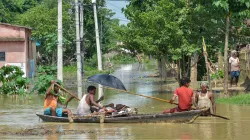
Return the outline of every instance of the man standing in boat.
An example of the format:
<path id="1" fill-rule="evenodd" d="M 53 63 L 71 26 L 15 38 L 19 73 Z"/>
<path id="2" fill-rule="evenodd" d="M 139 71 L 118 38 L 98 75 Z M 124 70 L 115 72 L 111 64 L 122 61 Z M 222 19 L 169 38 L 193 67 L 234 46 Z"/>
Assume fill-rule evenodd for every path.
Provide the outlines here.
<path id="1" fill-rule="evenodd" d="M 203 82 L 202 84 L 201 82 L 201 91 L 197 93 L 196 92 L 195 99 L 195 103 L 196 103 L 198 108 L 210 108 L 202 115 L 206 115 L 211 114 L 210 110 L 211 106 L 211 102 L 212 104 L 213 114 L 216 114 L 216 106 L 214 96 L 212 92 L 207 90 L 209 89 L 207 88 L 209 88 L 207 84 L 208 83 Z"/>
<path id="2" fill-rule="evenodd" d="M 71 110 L 67 109 L 64 109 L 60 107 L 56 107 L 58 106 L 58 102 L 64 104 L 68 104 L 74 97 L 71 96 L 65 103 L 61 102 L 63 101 L 59 99 L 62 98 L 59 95 L 59 87 L 56 85 L 54 84 L 57 83 L 53 80 L 52 79 L 50 87 L 47 89 L 45 98 L 44 103 L 44 115 L 50 115 L 55 116 L 62 117 L 63 113 L 67 113 L 68 114 L 69 122 L 73 122 L 72 115 L 72 114 Z M 58 82 L 57 84 L 59 84 Z"/>
<path id="3" fill-rule="evenodd" d="M 78 106 L 77 110 L 77 114 L 81 116 L 82 116 L 86 115 L 91 114 L 91 106 L 95 106 L 99 108 L 100 109 L 104 108 L 100 105 L 98 103 L 104 99 L 104 96 L 100 97 L 101 98 L 96 101 L 95 100 L 96 87 L 94 86 L 89 86 L 87 89 L 88 94 L 85 94 L 82 98 Z"/>
<path id="4" fill-rule="evenodd" d="M 173 96 L 170 101 L 171 105 L 175 100 L 177 96 L 178 98 L 178 106 L 174 108 L 170 109 L 164 111 L 163 114 L 169 113 L 173 113 L 178 112 L 187 111 L 191 110 L 193 95 L 193 90 L 189 88 L 188 88 L 190 84 L 191 80 L 187 78 L 182 78 L 184 79 L 181 79 L 180 83 L 180 87 L 176 89 Z"/>

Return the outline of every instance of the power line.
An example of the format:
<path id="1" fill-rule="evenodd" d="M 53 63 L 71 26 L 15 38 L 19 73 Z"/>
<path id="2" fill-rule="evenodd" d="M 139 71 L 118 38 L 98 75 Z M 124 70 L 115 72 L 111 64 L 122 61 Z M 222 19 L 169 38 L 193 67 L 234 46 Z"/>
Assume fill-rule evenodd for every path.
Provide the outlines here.
<path id="1" fill-rule="evenodd" d="M 110 4 L 112 6 L 116 8 L 117 10 L 118 8 L 118 11 L 114 9 L 110 9 L 116 11 L 122 14 L 123 14 L 121 10 L 122 9 L 120 9 L 114 5 Z"/>
<path id="2" fill-rule="evenodd" d="M 114 7 L 120 10 L 124 7 L 120 8 L 122 7 L 118 7 L 115 5 L 110 3 L 106 3 L 109 4 Z"/>
<path id="3" fill-rule="evenodd" d="M 114 9 L 109 9 L 112 10 L 114 13 L 114 11 L 119 13 L 122 14 L 124 14 L 120 11 L 118 11 Z"/>

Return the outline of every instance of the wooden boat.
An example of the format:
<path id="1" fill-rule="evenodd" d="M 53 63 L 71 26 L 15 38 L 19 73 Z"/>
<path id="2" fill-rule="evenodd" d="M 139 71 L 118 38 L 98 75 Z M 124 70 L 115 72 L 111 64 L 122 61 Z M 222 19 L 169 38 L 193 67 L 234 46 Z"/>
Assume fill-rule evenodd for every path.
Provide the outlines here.
<path id="1" fill-rule="evenodd" d="M 159 122 L 172 123 L 192 123 L 197 118 L 198 118 L 203 111 L 199 110 L 194 110 L 190 111 L 180 112 L 175 113 L 161 114 L 141 114 L 124 116 L 118 117 L 106 116 L 104 119 L 104 123 L 155 123 Z M 74 123 L 100 123 L 101 117 L 99 116 L 85 116 L 79 117 L 81 116 L 75 116 L 74 118 L 73 116 Z M 69 122 L 69 121 L 67 117 L 59 117 L 51 116 L 40 114 L 36 114 L 37 116 L 45 122 Z"/>

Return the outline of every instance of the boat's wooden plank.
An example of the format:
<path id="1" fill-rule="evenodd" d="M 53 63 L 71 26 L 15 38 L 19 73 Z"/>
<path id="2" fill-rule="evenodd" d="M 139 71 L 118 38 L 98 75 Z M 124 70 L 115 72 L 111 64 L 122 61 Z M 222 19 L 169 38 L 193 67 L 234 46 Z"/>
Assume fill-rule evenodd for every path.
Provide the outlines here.
<path id="1" fill-rule="evenodd" d="M 174 113 L 162 114 L 143 114 L 133 115 L 122 117 L 107 117 L 104 119 L 104 123 L 140 123 L 167 122 L 183 123 L 192 121 L 196 120 L 193 118 L 197 118 L 201 113 L 201 111 L 197 110 L 193 110 L 195 111 L 190 111 Z M 100 123 L 100 119 L 99 116 L 94 116 L 96 117 L 90 116 L 85 116 L 81 117 L 74 117 L 74 122 L 77 123 Z M 68 122 L 68 118 L 66 117 L 59 117 L 49 116 L 45 115 L 37 114 L 43 121 L 48 122 Z"/>

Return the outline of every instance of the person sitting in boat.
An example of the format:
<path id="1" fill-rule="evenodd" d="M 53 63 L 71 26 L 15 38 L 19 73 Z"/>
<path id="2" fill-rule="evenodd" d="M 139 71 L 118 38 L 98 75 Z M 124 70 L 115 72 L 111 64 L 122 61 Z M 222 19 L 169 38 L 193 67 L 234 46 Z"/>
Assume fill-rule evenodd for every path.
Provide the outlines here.
<path id="1" fill-rule="evenodd" d="M 200 88 L 201 86 L 201 91 L 197 93 L 196 92 L 195 98 L 195 102 L 197 106 L 199 109 L 204 108 L 210 108 L 207 111 L 202 114 L 203 115 L 207 115 L 211 114 L 210 110 L 211 106 L 211 102 L 212 104 L 213 113 L 216 114 L 216 106 L 214 96 L 212 92 L 207 90 L 209 89 L 207 88 L 209 88 L 207 84 L 208 83 L 202 82 Z"/>
<path id="2" fill-rule="evenodd" d="M 184 79 L 181 79 L 180 83 L 180 87 L 176 89 L 173 96 L 170 101 L 170 102 L 172 105 L 177 96 L 178 98 L 178 106 L 172 109 L 165 110 L 163 113 L 164 114 L 169 113 L 173 113 L 178 112 L 187 111 L 191 110 L 193 95 L 193 90 L 189 88 L 188 88 L 190 84 L 191 80 L 187 78 L 182 78 Z"/>
<path id="3" fill-rule="evenodd" d="M 101 96 L 97 101 L 93 100 L 95 99 L 96 87 L 94 86 L 89 86 L 87 89 L 88 94 L 85 94 L 80 101 L 80 102 L 77 109 L 77 114 L 81 116 L 87 115 L 91 114 L 91 106 L 95 106 L 98 107 L 98 110 L 104 108 L 104 107 L 98 104 L 98 103 L 104 99 L 104 96 Z"/>
<path id="4" fill-rule="evenodd" d="M 73 122 L 72 115 L 72 114 L 71 110 L 67 109 L 64 109 L 60 107 L 58 107 L 58 103 L 65 104 L 67 104 L 75 97 L 71 96 L 66 102 L 62 103 L 64 102 L 60 99 L 64 99 L 59 95 L 59 88 L 55 83 L 59 85 L 61 84 L 59 83 L 57 83 L 53 80 L 52 79 L 50 87 L 47 89 L 45 98 L 44 103 L 44 115 L 49 115 L 61 117 L 65 113 L 67 113 L 68 117 L 70 122 Z"/>

